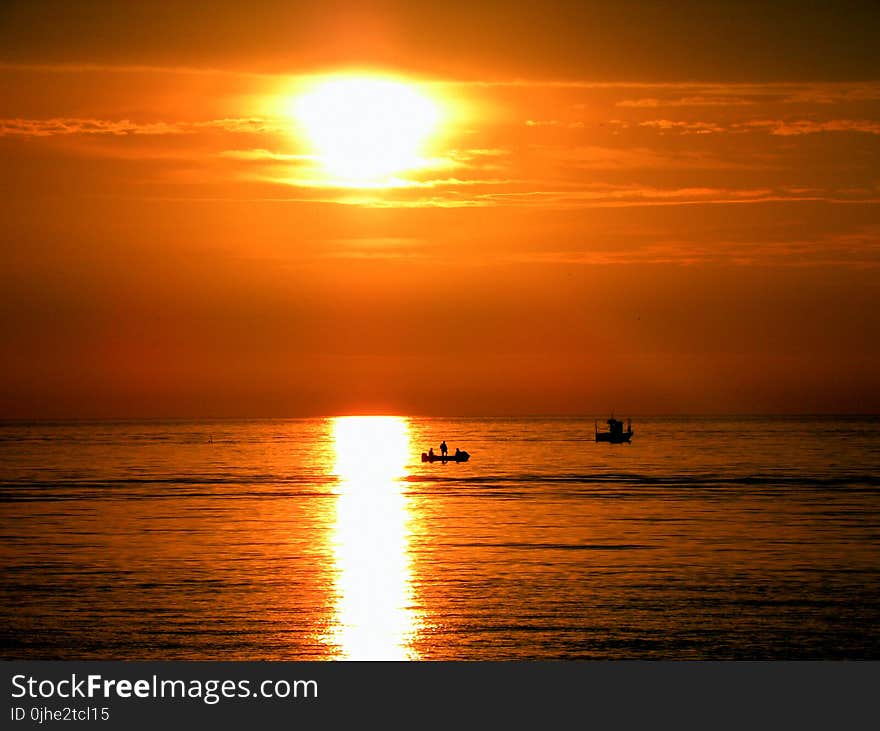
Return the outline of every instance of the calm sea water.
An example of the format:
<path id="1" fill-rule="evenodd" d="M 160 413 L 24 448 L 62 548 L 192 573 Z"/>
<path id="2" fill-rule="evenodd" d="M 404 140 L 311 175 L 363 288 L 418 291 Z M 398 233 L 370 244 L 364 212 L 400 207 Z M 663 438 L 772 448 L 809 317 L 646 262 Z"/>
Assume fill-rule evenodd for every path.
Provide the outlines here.
<path id="1" fill-rule="evenodd" d="M 321 420 L 4 424 L 0 426 L 0 506 L 2 541 L 0 632 L 3 659 L 320 659 L 347 658 L 468 659 L 633 658 L 880 658 L 880 418 L 637 419 L 632 445 L 596 444 L 592 419 L 457 419 L 345 418 Z M 419 454 L 443 440 L 472 454 L 467 464 L 422 464 Z"/>

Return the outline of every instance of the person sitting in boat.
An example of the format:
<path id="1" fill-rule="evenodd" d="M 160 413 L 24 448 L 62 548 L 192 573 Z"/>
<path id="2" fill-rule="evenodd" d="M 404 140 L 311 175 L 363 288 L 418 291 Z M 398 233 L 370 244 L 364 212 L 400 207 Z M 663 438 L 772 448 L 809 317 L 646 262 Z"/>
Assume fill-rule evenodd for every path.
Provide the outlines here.
<path id="1" fill-rule="evenodd" d="M 448 448 L 446 442 L 444 441 L 446 440 L 442 441 L 440 447 L 441 453 L 443 457 L 446 457 L 448 453 Z"/>
<path id="2" fill-rule="evenodd" d="M 433 447 L 432 447 L 428 449 L 430 450 L 429 451 L 428 455 L 430 459 L 433 459 L 435 455 L 434 454 Z"/>
<path id="3" fill-rule="evenodd" d="M 459 448 L 456 448 L 454 457 L 457 459 L 460 457 L 461 451 Z"/>

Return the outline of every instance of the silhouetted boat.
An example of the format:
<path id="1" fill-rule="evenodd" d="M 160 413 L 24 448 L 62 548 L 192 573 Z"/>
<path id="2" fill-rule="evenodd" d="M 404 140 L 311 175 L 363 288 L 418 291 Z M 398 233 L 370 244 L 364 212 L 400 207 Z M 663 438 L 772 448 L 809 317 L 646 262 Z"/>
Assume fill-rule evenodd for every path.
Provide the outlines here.
<path id="1" fill-rule="evenodd" d="M 597 423 L 595 426 L 595 442 L 623 443 L 629 443 L 633 435 L 633 431 L 631 425 L 631 420 L 627 420 L 627 428 L 625 432 L 623 426 L 623 422 L 612 417 L 606 421 L 609 427 L 608 431 L 599 431 Z"/>
<path id="2" fill-rule="evenodd" d="M 454 454 L 445 456 L 432 453 L 427 453 L 423 452 L 421 455 L 421 462 L 433 462 L 440 461 L 445 462 L 449 461 L 456 462 L 467 462 L 470 457 L 469 453 L 466 451 L 459 451 Z"/>

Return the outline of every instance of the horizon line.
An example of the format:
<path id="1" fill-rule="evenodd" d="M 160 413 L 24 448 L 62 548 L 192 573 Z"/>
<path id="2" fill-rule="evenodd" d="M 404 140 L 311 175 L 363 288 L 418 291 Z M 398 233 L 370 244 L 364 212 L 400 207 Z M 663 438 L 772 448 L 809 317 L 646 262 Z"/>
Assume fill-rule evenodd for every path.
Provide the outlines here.
<path id="1" fill-rule="evenodd" d="M 576 419 L 606 419 L 610 416 L 626 419 L 654 419 L 675 418 L 679 419 L 736 418 L 880 418 L 880 412 L 839 412 L 825 411 L 803 412 L 768 412 L 764 411 L 722 412 L 631 412 L 617 414 L 616 410 L 611 413 L 585 413 L 575 414 L 541 413 L 501 414 L 430 414 L 419 413 L 363 412 L 273 416 L 260 415 L 244 416 L 195 416 L 173 415 L 145 416 L 82 416 L 0 417 L 0 424 L 29 423 L 89 422 L 94 423 L 200 421 L 287 421 L 322 420 L 353 417 L 361 417 L 423 419 L 458 419 L 469 420 L 492 419 L 551 419 L 555 420 Z"/>

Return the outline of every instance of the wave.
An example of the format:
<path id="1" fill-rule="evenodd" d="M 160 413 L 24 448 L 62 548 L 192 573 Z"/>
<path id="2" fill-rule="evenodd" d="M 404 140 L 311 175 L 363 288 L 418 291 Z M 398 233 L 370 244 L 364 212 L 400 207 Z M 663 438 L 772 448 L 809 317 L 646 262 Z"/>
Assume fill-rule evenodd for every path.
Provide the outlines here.
<path id="1" fill-rule="evenodd" d="M 880 486 L 880 476 L 874 473 L 850 473 L 838 475 L 770 475 L 766 474 L 744 475 L 693 474 L 651 475 L 632 473 L 541 474 L 536 473 L 475 476 L 410 475 L 404 479 L 409 482 L 441 483 L 494 484 L 538 483 L 547 484 L 569 483 L 586 485 L 595 484 L 647 485 L 670 486 L 764 486 L 795 487 L 876 486 Z"/>
<path id="2" fill-rule="evenodd" d="M 805 474 L 794 475 L 766 474 L 734 475 L 706 474 L 575 473 L 561 474 L 522 473 L 454 476 L 411 474 L 399 480 L 411 494 L 467 492 L 471 496 L 482 493 L 496 497 L 520 497 L 532 490 L 600 496 L 640 497 L 647 490 L 694 490 L 723 492 L 732 490 L 785 491 L 830 490 L 856 492 L 872 492 L 880 486 L 880 474 L 854 472 L 831 475 Z M 283 475 L 269 473 L 245 475 L 201 474 L 96 479 L 65 476 L 58 479 L 8 479 L 0 482 L 0 502 L 88 499 L 145 499 L 186 498 L 243 499 L 331 497 L 338 494 L 339 477 L 331 474 Z"/>

